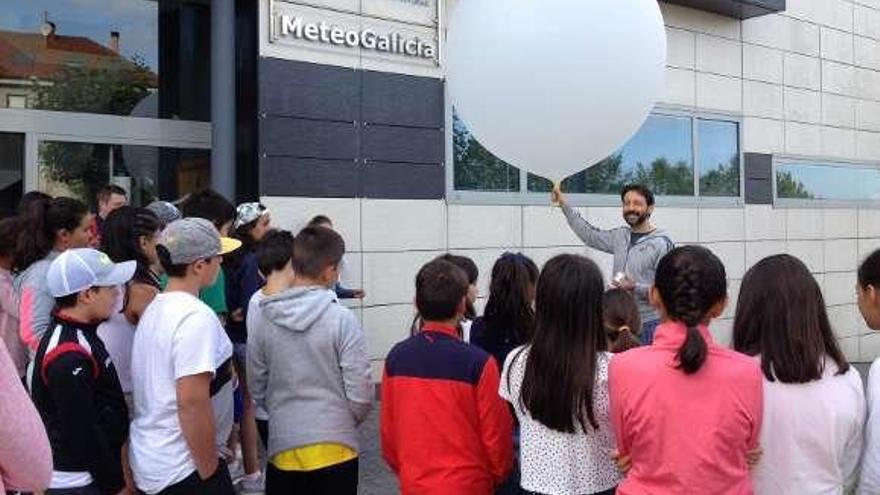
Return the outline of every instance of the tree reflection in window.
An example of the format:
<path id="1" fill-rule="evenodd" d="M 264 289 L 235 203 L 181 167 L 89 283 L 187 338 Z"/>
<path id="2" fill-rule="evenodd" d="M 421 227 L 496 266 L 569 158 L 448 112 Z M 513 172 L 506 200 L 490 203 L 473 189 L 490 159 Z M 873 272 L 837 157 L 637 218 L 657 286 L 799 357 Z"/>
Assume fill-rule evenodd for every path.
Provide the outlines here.
<path id="1" fill-rule="evenodd" d="M 561 185 L 564 192 L 575 193 L 617 195 L 626 183 L 645 183 L 658 195 L 679 196 L 695 196 L 695 164 L 694 151 L 696 147 L 700 167 L 699 196 L 739 197 L 740 191 L 740 170 L 738 126 L 737 122 L 696 119 L 691 117 L 655 114 L 650 116 L 633 138 L 619 150 L 597 164 L 564 180 Z M 454 170 L 455 190 L 493 191 L 518 191 L 518 170 L 495 157 L 478 143 L 468 131 L 465 123 L 453 113 Z M 527 191 L 543 193 L 549 192 L 552 187 L 551 181 L 538 176 L 527 174 Z M 698 125 L 699 147 L 693 145 L 693 125 Z"/>
<path id="2" fill-rule="evenodd" d="M 516 168 L 499 159 L 481 145 L 468 130 L 462 120 L 453 111 L 453 146 L 454 168 L 454 190 L 494 191 L 501 192 L 516 192 L 520 190 L 520 171 Z"/>
<path id="3" fill-rule="evenodd" d="M 794 178 L 792 172 L 788 171 L 780 171 L 777 175 L 777 197 L 781 198 L 802 199 L 813 199 L 814 195 L 809 192 L 804 184 Z"/>
<path id="4" fill-rule="evenodd" d="M 867 201 L 876 202 L 880 201 L 880 167 L 868 164 L 829 162 L 792 162 L 786 161 L 776 165 L 776 196 L 781 199 L 807 199 L 821 201 Z"/>
<path id="5" fill-rule="evenodd" d="M 728 197 L 734 197 L 739 196 L 740 190 L 739 143 L 738 124 L 734 122 L 717 120 L 697 119 L 698 147 L 698 164 L 700 172 L 699 196 Z"/>

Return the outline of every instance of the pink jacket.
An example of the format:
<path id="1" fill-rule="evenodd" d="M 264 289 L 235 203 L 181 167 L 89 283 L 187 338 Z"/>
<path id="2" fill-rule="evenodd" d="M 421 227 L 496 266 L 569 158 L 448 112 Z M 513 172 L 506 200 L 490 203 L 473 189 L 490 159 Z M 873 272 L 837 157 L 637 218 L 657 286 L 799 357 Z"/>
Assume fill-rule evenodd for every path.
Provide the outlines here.
<path id="1" fill-rule="evenodd" d="M 26 392 L 2 341 L 0 341 L 0 407 L 0 494 L 7 490 L 38 491 L 48 487 L 52 473 L 52 455 L 46 432 L 42 420 Z"/>
<path id="2" fill-rule="evenodd" d="M 698 328 L 708 345 L 708 356 L 703 366 L 691 376 L 676 368 L 675 356 L 686 335 L 685 325 L 669 321 L 658 326 L 653 345 L 617 354 L 611 362 L 609 380 L 612 419 L 620 452 L 632 455 L 632 467 L 616 491 L 620 495 L 665 494 L 751 495 L 753 491 L 746 459 L 747 452 L 758 446 L 763 404 L 762 377 L 757 360 L 716 345 L 706 326 Z"/>
<path id="3" fill-rule="evenodd" d="M 24 377 L 28 360 L 28 351 L 19 335 L 18 309 L 13 291 L 13 279 L 11 273 L 0 267 L 0 338 L 4 343 L 20 377 Z"/>

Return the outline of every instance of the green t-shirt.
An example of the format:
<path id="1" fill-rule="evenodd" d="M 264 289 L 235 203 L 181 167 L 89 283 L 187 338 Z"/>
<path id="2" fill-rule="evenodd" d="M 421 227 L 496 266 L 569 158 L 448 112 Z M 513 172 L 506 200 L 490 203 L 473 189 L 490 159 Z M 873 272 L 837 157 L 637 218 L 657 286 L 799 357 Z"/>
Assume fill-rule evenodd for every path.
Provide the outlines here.
<path id="1" fill-rule="evenodd" d="M 220 314 L 228 313 L 228 309 L 225 290 L 225 274 L 223 269 L 221 268 L 216 279 L 214 284 L 201 290 L 199 295 L 200 299 L 212 309 L 215 313 Z M 165 273 L 160 276 L 160 284 L 163 291 L 166 286 L 168 281 L 168 277 Z"/>

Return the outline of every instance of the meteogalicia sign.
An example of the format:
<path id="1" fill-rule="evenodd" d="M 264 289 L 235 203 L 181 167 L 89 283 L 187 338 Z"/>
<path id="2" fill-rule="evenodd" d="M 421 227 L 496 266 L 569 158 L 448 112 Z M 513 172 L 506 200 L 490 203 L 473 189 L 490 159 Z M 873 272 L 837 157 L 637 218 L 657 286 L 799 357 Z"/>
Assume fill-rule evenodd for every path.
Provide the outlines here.
<path id="1" fill-rule="evenodd" d="M 351 48 L 359 47 L 366 50 L 396 54 L 405 56 L 432 60 L 436 58 L 437 50 L 434 42 L 395 32 L 378 32 L 370 28 L 358 29 L 345 28 L 322 21 L 318 22 L 306 21 L 302 16 L 282 14 L 276 18 L 280 28 L 278 32 L 280 36 L 313 42 Z"/>

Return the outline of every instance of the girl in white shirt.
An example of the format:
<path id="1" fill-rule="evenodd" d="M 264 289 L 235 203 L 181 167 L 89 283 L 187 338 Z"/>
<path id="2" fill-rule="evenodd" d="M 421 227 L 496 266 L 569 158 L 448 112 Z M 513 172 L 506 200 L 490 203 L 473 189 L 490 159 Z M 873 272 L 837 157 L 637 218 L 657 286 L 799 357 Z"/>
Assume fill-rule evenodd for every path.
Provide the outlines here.
<path id="1" fill-rule="evenodd" d="M 535 331 L 531 342 L 510 352 L 504 364 L 499 390 L 500 396 L 512 404 L 521 428 L 521 487 L 528 492 L 555 495 L 611 494 L 621 478 L 610 455 L 616 447 L 609 416 L 608 367 L 610 360 L 602 317 L 603 277 L 595 263 L 582 256 L 560 255 L 547 262 L 537 281 Z"/>
<path id="2" fill-rule="evenodd" d="M 858 492 L 859 495 L 875 495 L 880 493 L 880 357 L 871 366 L 868 378 L 867 391 L 868 413 L 867 426 L 865 430 L 865 449 Z M 880 331 L 880 250 L 876 250 L 865 259 L 859 267 L 857 289 L 859 309 L 868 327 L 875 331 Z"/>
<path id="3" fill-rule="evenodd" d="M 848 364 L 838 345 L 827 315 L 825 303 L 818 284 L 804 264 L 796 258 L 783 254 L 765 258 L 753 266 L 744 277 L 735 316 L 733 339 L 733 349 L 760 359 L 764 380 L 764 408 L 760 444 L 764 455 L 753 472 L 754 491 L 758 495 L 840 495 L 854 485 L 862 444 L 862 432 L 866 408 L 861 379 L 856 369 Z"/>

